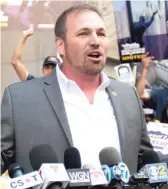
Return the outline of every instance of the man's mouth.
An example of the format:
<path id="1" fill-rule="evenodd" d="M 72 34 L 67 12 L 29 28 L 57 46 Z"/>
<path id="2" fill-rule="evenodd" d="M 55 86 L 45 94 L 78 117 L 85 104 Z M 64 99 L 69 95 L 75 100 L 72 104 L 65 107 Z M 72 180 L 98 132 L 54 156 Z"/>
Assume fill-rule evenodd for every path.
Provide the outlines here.
<path id="1" fill-rule="evenodd" d="M 88 54 L 87 57 L 92 61 L 98 61 L 102 60 L 103 57 L 101 53 L 99 52 L 92 52 Z"/>

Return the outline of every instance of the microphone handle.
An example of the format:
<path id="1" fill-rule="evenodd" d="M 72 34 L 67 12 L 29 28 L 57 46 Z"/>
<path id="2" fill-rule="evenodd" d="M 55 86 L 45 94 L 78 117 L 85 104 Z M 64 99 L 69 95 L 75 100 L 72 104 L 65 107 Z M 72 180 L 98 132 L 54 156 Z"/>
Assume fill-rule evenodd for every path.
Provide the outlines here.
<path id="1" fill-rule="evenodd" d="M 56 183 L 53 183 L 46 188 L 48 189 L 61 189 L 60 184 Z"/>
<path id="2" fill-rule="evenodd" d="M 160 189 L 159 186 L 155 186 L 153 187 L 151 188 L 153 189 Z"/>

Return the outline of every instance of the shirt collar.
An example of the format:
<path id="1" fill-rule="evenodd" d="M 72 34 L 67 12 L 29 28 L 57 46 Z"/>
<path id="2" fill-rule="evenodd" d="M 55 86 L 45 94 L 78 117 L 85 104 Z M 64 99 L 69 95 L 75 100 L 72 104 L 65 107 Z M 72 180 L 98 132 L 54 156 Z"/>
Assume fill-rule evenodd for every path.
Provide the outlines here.
<path id="1" fill-rule="evenodd" d="M 68 79 L 65 75 L 61 70 L 60 68 L 61 64 L 57 64 L 56 67 L 56 73 L 59 81 L 61 81 L 65 85 L 67 86 L 76 84 L 77 85 L 75 81 Z M 110 84 L 110 80 L 107 75 L 103 72 L 101 74 L 101 83 L 99 87 L 97 88 L 101 89 L 100 88 L 104 89 Z"/>

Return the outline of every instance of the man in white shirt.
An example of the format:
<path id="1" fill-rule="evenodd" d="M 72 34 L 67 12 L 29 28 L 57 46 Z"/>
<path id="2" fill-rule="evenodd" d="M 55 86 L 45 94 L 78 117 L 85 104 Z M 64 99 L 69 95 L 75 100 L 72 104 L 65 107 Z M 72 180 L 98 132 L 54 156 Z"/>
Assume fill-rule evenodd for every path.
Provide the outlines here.
<path id="1" fill-rule="evenodd" d="M 6 155 L 2 156 L 4 164 L 2 164 L 3 170 L 12 162 L 16 161 L 22 164 L 27 171 L 31 170 L 30 159 L 29 161 L 28 154 L 32 147 L 44 143 L 51 145 L 58 157 L 60 162 L 63 162 L 64 151 L 71 146 L 77 147 L 81 153 L 82 164 L 92 164 L 96 166 L 100 166 L 98 155 L 102 148 L 111 146 L 116 148 L 119 152 L 123 161 L 127 164 L 131 172 L 137 172 L 137 167 L 141 160 L 141 156 L 144 151 L 152 149 L 147 133 L 142 110 L 141 104 L 134 88 L 127 84 L 109 79 L 102 71 L 105 65 L 108 47 L 108 39 L 105 26 L 102 17 L 96 8 L 92 6 L 83 4 L 78 6 L 69 8 L 62 13 L 57 20 L 55 28 L 56 42 L 56 47 L 63 60 L 62 64 L 58 65 L 51 75 L 47 77 L 32 80 L 23 84 L 15 84 L 6 88 L 2 103 L 2 150 Z M 31 95 L 28 91 L 32 91 Z"/>

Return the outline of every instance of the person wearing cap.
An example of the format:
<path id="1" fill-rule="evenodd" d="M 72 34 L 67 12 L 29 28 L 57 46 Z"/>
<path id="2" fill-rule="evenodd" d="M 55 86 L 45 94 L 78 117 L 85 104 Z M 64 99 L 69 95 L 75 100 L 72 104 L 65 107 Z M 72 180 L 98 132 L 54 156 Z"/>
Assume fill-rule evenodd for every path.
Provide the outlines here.
<path id="1" fill-rule="evenodd" d="M 25 81 L 30 80 L 35 78 L 36 77 L 31 74 L 30 74 L 26 66 L 21 62 L 21 58 L 23 50 L 23 48 L 28 38 L 33 35 L 34 32 L 32 24 L 31 26 L 28 30 L 24 31 L 23 32 L 23 38 L 21 38 L 19 43 L 12 57 L 12 58 L 11 62 L 15 70 L 21 81 Z M 54 56 L 49 56 L 47 57 L 46 57 L 43 63 L 42 72 L 44 76 L 48 76 L 52 71 L 56 64 L 60 62 L 60 59 Z"/>
<path id="2" fill-rule="evenodd" d="M 57 63 L 59 63 L 59 61 L 56 57 L 52 56 L 47 56 L 49 57 L 46 57 L 43 63 L 42 71 L 44 76 L 46 76 L 50 75 L 50 74 L 55 66 L 56 66 Z M 35 78 L 33 75 L 27 72 L 25 73 L 28 73 L 27 78 L 26 80 L 30 80 Z"/>

